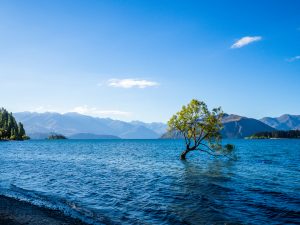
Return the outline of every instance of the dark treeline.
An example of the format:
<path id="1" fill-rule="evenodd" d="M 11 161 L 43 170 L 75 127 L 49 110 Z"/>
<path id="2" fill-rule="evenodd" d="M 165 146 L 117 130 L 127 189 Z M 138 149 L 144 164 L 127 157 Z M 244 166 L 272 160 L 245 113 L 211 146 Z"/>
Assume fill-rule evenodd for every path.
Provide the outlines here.
<path id="1" fill-rule="evenodd" d="M 253 135 L 249 138 L 257 139 L 255 138 L 300 138 L 300 130 L 292 130 L 288 131 L 280 131 L 264 132 L 260 132 Z"/>
<path id="2" fill-rule="evenodd" d="M 17 123 L 13 115 L 3 108 L 0 108 L 0 140 L 24 140 L 29 138 L 26 135 L 26 133 L 22 123 Z"/>

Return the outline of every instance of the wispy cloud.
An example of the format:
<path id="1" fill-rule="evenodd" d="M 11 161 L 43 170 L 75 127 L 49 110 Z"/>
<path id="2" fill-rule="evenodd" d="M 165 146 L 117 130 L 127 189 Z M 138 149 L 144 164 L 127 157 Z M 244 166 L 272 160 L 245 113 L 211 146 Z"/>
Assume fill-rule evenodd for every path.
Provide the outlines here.
<path id="1" fill-rule="evenodd" d="M 95 107 L 89 107 L 86 105 L 82 106 L 78 106 L 71 110 L 70 111 L 70 112 L 74 112 L 86 115 L 101 117 L 105 116 L 108 117 L 117 117 L 115 116 L 127 117 L 131 115 L 131 113 L 130 112 L 115 110 L 102 110 Z"/>
<path id="2" fill-rule="evenodd" d="M 232 49 L 236 48 L 240 48 L 245 46 L 251 43 L 256 42 L 262 40 L 262 37 L 260 36 L 246 36 L 244 37 L 243 37 L 236 41 L 231 47 Z"/>
<path id="3" fill-rule="evenodd" d="M 289 58 L 285 60 L 289 62 L 293 62 L 299 60 L 300 60 L 300 55 L 298 56 L 297 56 L 290 58 Z"/>
<path id="4" fill-rule="evenodd" d="M 107 81 L 108 86 L 120 88 L 127 88 L 125 89 L 132 88 L 143 88 L 157 86 L 160 84 L 158 83 L 153 81 L 138 79 L 111 79 Z"/>

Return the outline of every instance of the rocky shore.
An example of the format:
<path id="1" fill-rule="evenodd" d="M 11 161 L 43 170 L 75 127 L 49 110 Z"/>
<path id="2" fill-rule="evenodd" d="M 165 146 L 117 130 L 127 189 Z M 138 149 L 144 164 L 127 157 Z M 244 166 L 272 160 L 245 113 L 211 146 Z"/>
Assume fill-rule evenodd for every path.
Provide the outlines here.
<path id="1" fill-rule="evenodd" d="M 77 219 L 75 219 L 65 215 L 61 212 L 57 210 L 53 210 L 40 207 L 33 205 L 29 203 L 4 196 L 0 196 L 0 225 L 42 225 L 46 224 L 57 225 L 85 225 L 87 224 Z"/>

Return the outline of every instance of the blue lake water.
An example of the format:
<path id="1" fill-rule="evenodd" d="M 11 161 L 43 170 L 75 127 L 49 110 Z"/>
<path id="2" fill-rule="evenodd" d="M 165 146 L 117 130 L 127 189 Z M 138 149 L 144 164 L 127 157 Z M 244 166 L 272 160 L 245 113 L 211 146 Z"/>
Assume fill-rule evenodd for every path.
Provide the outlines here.
<path id="1" fill-rule="evenodd" d="M 0 142 L 0 193 L 28 201 L 35 204 L 62 210 L 66 213 L 90 223 L 97 224 L 223 224 L 227 223 L 240 224 L 300 224 L 300 140 L 229 140 L 236 145 L 237 162 L 226 159 L 216 159 L 199 152 L 192 152 L 185 162 L 179 160 L 179 156 L 184 147 L 182 141 L 173 140 L 59 140 L 48 141 Z"/>

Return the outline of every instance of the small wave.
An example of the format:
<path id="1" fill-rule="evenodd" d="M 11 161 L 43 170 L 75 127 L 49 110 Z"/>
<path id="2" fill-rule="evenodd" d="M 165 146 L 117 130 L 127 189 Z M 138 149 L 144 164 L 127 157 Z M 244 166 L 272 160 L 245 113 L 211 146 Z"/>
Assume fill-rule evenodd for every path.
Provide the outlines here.
<path id="1" fill-rule="evenodd" d="M 35 191 L 28 190 L 18 187 L 12 183 L 9 189 L 0 188 L 0 193 L 1 195 L 23 201 L 39 207 L 48 209 L 57 210 L 61 212 L 65 215 L 73 218 L 78 219 L 88 224 L 92 224 L 96 225 L 101 224 L 112 224 L 112 221 L 108 218 L 104 216 L 96 215 L 92 211 L 82 207 L 77 204 L 78 203 L 73 202 L 53 196 L 48 196 L 42 193 Z"/>

